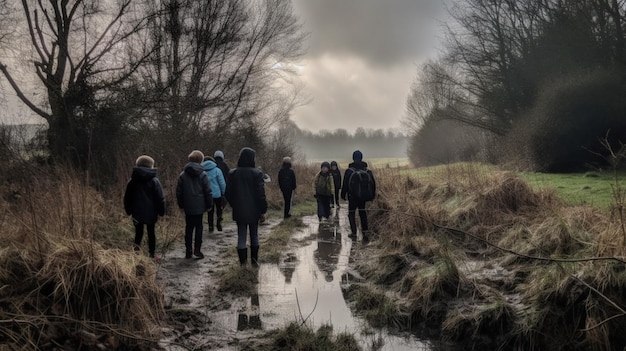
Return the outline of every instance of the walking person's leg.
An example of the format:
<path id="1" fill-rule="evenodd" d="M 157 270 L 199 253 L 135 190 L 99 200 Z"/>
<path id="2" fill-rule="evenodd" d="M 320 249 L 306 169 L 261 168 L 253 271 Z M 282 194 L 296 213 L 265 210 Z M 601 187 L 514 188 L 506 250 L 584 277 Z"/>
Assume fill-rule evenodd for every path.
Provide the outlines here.
<path id="1" fill-rule="evenodd" d="M 152 258 L 156 257 L 155 256 L 156 244 L 155 225 L 154 223 L 150 224 L 146 224 L 148 238 L 149 256 Z"/>
<path id="2" fill-rule="evenodd" d="M 204 258 L 204 256 L 202 252 L 201 253 L 201 248 L 203 240 L 203 223 L 202 218 L 203 220 L 203 214 L 199 214 L 201 215 L 196 215 L 192 216 L 194 221 L 195 225 L 194 224 L 195 232 L 194 249 L 193 253 L 196 257 L 200 258 Z"/>
<path id="3" fill-rule="evenodd" d="M 293 191 L 285 191 L 284 193 L 283 191 L 284 209 L 284 218 L 289 218 L 291 215 L 290 210 L 291 212 L 292 198 Z"/>
<path id="4" fill-rule="evenodd" d="M 317 210 L 318 220 L 320 220 L 322 219 L 324 215 L 323 208 L 323 196 L 321 195 L 317 195 L 316 198 L 317 206 Z"/>
<path id="5" fill-rule="evenodd" d="M 330 216 L 331 212 L 331 208 L 330 208 L 333 196 L 334 195 L 329 195 L 331 196 L 323 196 L 323 205 L 324 217 L 328 219 Z"/>
<path id="6" fill-rule="evenodd" d="M 237 236 L 238 234 L 237 248 L 239 259 L 240 265 L 245 265 L 247 261 L 247 248 L 246 244 L 247 234 L 247 229 L 248 225 L 245 223 L 237 222 Z"/>
<path id="7" fill-rule="evenodd" d="M 253 223 L 249 224 L 250 234 L 251 257 L 251 263 L 254 267 L 258 267 L 258 256 L 259 246 L 258 225 L 258 221 L 257 223 Z"/>
<path id="8" fill-rule="evenodd" d="M 141 244 L 143 236 L 143 227 L 144 227 L 143 223 L 138 222 L 137 220 L 133 219 L 133 223 L 135 230 L 134 249 L 135 253 L 141 250 Z"/>
<path id="9" fill-rule="evenodd" d="M 192 219 L 193 216 L 189 215 L 185 215 L 185 250 L 186 248 L 185 254 L 185 258 L 191 258 L 192 256 L 192 250 L 193 248 L 192 243 L 193 237 L 193 233 L 195 226 Z"/>
<path id="10" fill-rule="evenodd" d="M 361 201 L 358 203 L 359 215 L 361 224 L 361 228 L 363 232 L 367 232 L 368 230 L 368 222 L 367 213 L 365 207 L 365 202 Z"/>
<path id="11" fill-rule="evenodd" d="M 214 207 L 216 211 L 216 217 L 217 215 L 216 222 L 216 229 L 220 232 L 221 232 L 223 228 L 222 229 L 223 212 L 222 197 L 218 198 L 214 198 Z"/>
<path id="12" fill-rule="evenodd" d="M 348 199 L 348 216 L 351 232 L 351 236 L 356 236 L 357 231 L 356 222 L 356 217 L 355 219 L 357 205 L 356 200 Z"/>
<path id="13" fill-rule="evenodd" d="M 209 209 L 208 214 L 208 221 L 209 233 L 213 233 L 214 229 L 214 216 L 217 204 L 216 203 L 215 199 L 213 199 L 213 206 Z"/>

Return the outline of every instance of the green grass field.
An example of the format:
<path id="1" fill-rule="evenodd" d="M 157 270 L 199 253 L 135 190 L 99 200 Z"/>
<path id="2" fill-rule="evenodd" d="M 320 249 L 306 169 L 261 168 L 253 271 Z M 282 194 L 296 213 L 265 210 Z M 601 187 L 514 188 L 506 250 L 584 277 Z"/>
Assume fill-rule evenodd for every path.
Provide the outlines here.
<path id="1" fill-rule="evenodd" d="M 614 195 L 618 186 L 626 189 L 626 172 L 618 172 L 617 175 L 610 170 L 605 172 L 567 173 L 562 174 L 558 173 L 516 172 L 519 176 L 535 189 L 552 188 L 567 203 L 571 205 L 588 205 L 607 210 L 614 201 Z M 404 168 L 401 172 L 405 174 L 412 174 L 424 181 L 444 181 L 448 175 L 454 172 L 467 172 L 468 178 L 479 177 L 485 173 L 504 170 L 497 166 L 475 163 L 459 163 L 452 165 L 444 165 L 416 168 L 406 168 L 409 164 L 408 159 L 372 159 L 367 161 L 375 168 L 397 167 Z"/>

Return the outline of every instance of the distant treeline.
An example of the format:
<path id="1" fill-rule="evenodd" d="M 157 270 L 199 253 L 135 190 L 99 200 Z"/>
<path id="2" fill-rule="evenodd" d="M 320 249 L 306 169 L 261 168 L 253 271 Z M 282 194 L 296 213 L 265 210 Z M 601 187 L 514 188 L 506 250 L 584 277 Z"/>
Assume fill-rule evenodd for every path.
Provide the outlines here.
<path id="1" fill-rule="evenodd" d="M 407 157 L 408 136 L 393 130 L 371 129 L 357 128 L 353 135 L 344 129 L 337 129 L 333 131 L 323 130 L 317 133 L 300 130 L 297 138 L 299 151 L 309 160 L 329 159 L 346 160 L 351 159 L 352 152 L 357 149 L 361 150 L 364 154 L 365 158 L 376 158 Z"/>

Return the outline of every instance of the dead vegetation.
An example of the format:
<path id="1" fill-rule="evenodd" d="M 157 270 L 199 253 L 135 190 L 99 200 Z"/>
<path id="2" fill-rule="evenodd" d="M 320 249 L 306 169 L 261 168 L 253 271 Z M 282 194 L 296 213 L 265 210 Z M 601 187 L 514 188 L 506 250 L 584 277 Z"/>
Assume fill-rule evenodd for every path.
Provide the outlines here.
<path id="1" fill-rule="evenodd" d="M 125 245 L 115 232 L 121 221 L 114 213 L 120 213 L 94 189 L 84 184 L 77 174 L 44 174 L 34 172 L 32 168 L 30 173 L 24 173 L 22 182 L 10 184 L 16 195 L 3 200 L 0 207 L 0 230 L 4 247 L 0 251 L 0 347 L 24 350 L 81 349 L 116 349 L 125 348 L 148 349 L 157 342 L 161 332 L 159 322 L 163 316 L 162 289 L 155 281 L 156 265 L 142 255 L 136 255 L 130 250 L 103 246 L 101 242 L 118 243 L 119 248 Z"/>
<path id="2" fill-rule="evenodd" d="M 385 303 L 379 312 L 386 321 L 405 320 L 404 328 L 414 328 L 420 325 L 438 329 L 441 339 L 470 341 L 469 345 L 496 349 L 606 350 L 621 349 L 626 345 L 622 330 L 626 327 L 626 299 L 622 292 L 626 286 L 626 270 L 623 225 L 616 216 L 588 207 L 571 207 L 564 205 L 552 191 L 534 191 L 523 181 L 510 172 L 498 172 L 464 165 L 449 167 L 437 174 L 421 179 L 392 170 L 378 170 L 379 197 L 370 205 L 371 221 L 376 237 L 374 244 L 358 253 L 367 259 L 357 260 L 361 274 L 373 283 L 349 289 L 374 291 L 380 301 L 392 301 L 398 315 L 411 315 L 411 319 L 388 317 L 390 307 Z M 368 307 L 360 301 L 367 293 L 348 294 L 356 306 Z M 365 308 L 366 316 L 372 320 L 373 309 Z"/>

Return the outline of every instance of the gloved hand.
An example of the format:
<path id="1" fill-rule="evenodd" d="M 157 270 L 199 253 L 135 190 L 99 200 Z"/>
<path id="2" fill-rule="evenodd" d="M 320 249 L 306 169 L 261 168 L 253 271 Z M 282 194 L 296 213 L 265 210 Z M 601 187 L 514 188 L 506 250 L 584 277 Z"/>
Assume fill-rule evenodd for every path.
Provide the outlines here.
<path id="1" fill-rule="evenodd" d="M 346 201 L 346 196 L 344 195 L 342 195 L 341 198 L 343 201 Z"/>

